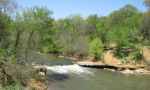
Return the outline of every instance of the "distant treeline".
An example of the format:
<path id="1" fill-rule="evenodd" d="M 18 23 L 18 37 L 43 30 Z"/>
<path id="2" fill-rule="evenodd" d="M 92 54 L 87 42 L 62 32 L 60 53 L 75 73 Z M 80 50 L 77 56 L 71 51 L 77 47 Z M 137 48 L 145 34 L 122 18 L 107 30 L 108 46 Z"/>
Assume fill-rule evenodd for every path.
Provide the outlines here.
<path id="1" fill-rule="evenodd" d="M 6 0 L 6 2 L 1 1 L 0 8 L 0 58 L 10 57 L 18 61 L 17 62 L 23 63 L 27 60 L 30 53 L 32 51 L 44 53 L 57 53 L 65 55 L 93 56 L 97 59 L 100 58 L 105 49 L 105 48 L 109 48 L 113 47 L 117 48 L 118 57 L 122 57 L 126 56 L 126 53 L 122 52 L 124 48 L 131 48 L 137 50 L 141 46 L 145 45 L 149 45 L 150 41 L 150 14 L 149 9 L 147 12 L 141 12 L 135 7 L 131 5 L 127 5 L 111 13 L 107 16 L 99 16 L 95 14 L 91 15 L 86 18 L 84 18 L 79 15 L 75 15 L 71 16 L 61 19 L 55 20 L 52 16 L 52 12 L 46 8 L 40 7 L 35 7 L 26 9 L 18 12 L 14 14 L 15 13 L 11 12 L 15 10 L 9 10 L 9 6 L 15 5 L 11 2 L 13 1 Z M 144 2 L 148 7 L 148 9 L 150 5 L 148 0 Z"/>

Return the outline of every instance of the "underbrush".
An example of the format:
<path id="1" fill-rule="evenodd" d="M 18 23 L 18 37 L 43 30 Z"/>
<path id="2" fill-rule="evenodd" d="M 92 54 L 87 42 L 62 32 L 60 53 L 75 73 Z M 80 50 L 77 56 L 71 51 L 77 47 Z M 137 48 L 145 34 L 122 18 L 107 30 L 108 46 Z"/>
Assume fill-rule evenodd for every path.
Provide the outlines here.
<path id="1" fill-rule="evenodd" d="M 0 88 L 0 90 L 25 90 L 25 89 L 22 85 L 15 83 L 17 84 L 7 86 L 2 88 Z"/>
<path id="2" fill-rule="evenodd" d="M 31 66 L 22 65 L 14 64 L 10 62 L 1 61 L 0 64 L 0 84 L 2 88 L 3 86 L 4 90 L 23 90 L 18 88 L 26 87 L 28 83 L 28 81 L 32 78 L 34 78 L 34 72 L 32 68 L 31 67 Z"/>
<path id="3" fill-rule="evenodd" d="M 142 51 L 138 48 L 134 46 L 121 46 L 117 47 L 118 48 L 114 51 L 114 55 L 120 59 L 124 61 L 122 62 L 128 62 L 128 61 L 132 62 L 136 62 L 136 63 L 141 61 L 143 58 Z"/>

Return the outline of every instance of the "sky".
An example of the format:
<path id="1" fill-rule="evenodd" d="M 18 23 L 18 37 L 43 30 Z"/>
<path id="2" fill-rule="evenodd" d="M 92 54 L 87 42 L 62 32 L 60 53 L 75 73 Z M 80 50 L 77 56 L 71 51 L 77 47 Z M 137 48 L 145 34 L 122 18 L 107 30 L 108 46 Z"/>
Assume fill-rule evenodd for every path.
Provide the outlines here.
<path id="1" fill-rule="evenodd" d="M 45 7 L 52 11 L 53 13 L 53 17 L 57 19 L 66 17 L 72 15 L 80 15 L 84 17 L 86 17 L 92 14 L 96 14 L 100 16 L 104 16 L 109 15 L 112 11 L 117 10 L 122 7 L 126 5 L 126 4 L 130 4 L 136 7 L 141 11 L 145 11 L 146 9 L 146 8 L 143 3 L 144 0 L 17 0 L 15 1 L 19 4 L 18 5 L 21 9 L 28 8 L 36 6 Z"/>

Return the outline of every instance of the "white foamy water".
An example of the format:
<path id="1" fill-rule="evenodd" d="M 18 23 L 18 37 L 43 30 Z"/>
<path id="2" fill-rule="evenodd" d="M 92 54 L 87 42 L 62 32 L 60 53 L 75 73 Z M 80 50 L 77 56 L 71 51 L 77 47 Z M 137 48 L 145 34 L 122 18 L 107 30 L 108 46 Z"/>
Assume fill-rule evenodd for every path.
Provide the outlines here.
<path id="1" fill-rule="evenodd" d="M 87 69 L 80 66 L 76 64 L 72 64 L 74 65 L 70 65 L 58 66 L 60 65 L 56 66 L 45 66 L 47 69 L 56 73 L 65 74 L 71 73 L 78 74 L 92 74 L 92 72 L 91 72 Z"/>

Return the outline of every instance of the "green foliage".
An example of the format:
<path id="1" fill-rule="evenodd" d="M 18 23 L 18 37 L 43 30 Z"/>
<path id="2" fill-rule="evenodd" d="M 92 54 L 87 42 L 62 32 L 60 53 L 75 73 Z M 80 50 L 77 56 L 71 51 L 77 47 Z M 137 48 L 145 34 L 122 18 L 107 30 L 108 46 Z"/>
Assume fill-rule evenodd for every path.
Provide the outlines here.
<path id="1" fill-rule="evenodd" d="M 144 17 L 143 22 L 141 26 L 140 32 L 143 37 L 144 42 L 145 41 L 150 41 L 150 24 L 149 26 L 150 22 L 150 12 L 149 12 L 145 14 Z M 150 42 L 148 42 L 148 43 L 149 43 Z"/>
<path id="2" fill-rule="evenodd" d="M 108 33 L 107 22 L 107 17 L 101 17 L 97 20 L 99 21 L 96 23 L 97 32 L 97 36 L 101 38 L 99 39 L 101 39 L 103 44 L 106 46 L 107 46 L 108 42 L 108 35 L 107 37 Z"/>
<path id="3" fill-rule="evenodd" d="M 94 56 L 96 60 L 101 59 L 103 51 L 103 44 L 99 38 L 97 38 L 93 39 L 90 43 L 89 47 L 89 51 L 90 55 Z"/>
<path id="4" fill-rule="evenodd" d="M 114 53 L 116 57 L 117 56 L 119 58 L 127 61 L 128 60 L 133 60 L 137 62 L 143 59 L 142 53 L 138 47 L 136 45 L 132 44 L 127 44 L 125 45 L 121 45 L 117 47 Z"/>
<path id="5" fill-rule="evenodd" d="M 1 27 L 7 27 L 11 28 L 11 29 L 10 33 L 7 28 L 4 28 L 0 36 L 1 41 L 0 41 L 3 45 L 1 46 L 10 47 L 11 49 L 12 50 L 9 49 L 5 51 L 12 51 L 17 54 L 16 57 L 24 57 L 20 59 L 25 59 L 28 55 L 27 53 L 31 51 L 41 52 L 46 53 L 53 52 L 57 52 L 69 54 L 73 54 L 78 53 L 87 54 L 89 46 L 88 48 L 89 41 L 90 41 L 96 38 L 100 38 L 103 45 L 104 46 L 110 46 L 107 44 L 111 44 L 113 43 L 117 45 L 120 47 L 129 46 L 130 44 L 134 44 L 138 42 L 139 42 L 138 33 L 139 35 L 138 29 L 140 25 L 142 18 L 142 13 L 137 10 L 136 8 L 131 5 L 127 5 L 113 12 L 108 16 L 103 17 L 99 17 L 96 15 L 91 15 L 85 19 L 78 15 L 67 17 L 63 19 L 55 20 L 51 18 L 52 12 L 45 8 L 39 7 L 29 8 L 24 10 L 24 11 L 17 13 L 16 18 L 12 20 L 7 15 L 2 13 L 0 19 Z M 143 29 L 144 31 L 143 36 L 148 33 L 144 30 L 149 30 L 147 29 Z M 10 46 L 6 46 L 10 43 L 14 44 Z M 12 26 L 10 27 L 9 25 L 11 22 Z M 10 42 L 2 42 L 2 41 L 6 41 L 6 40 Z M 146 25 L 142 27 L 146 28 Z M 10 37 L 8 37 L 8 34 L 10 34 Z M 4 49 L 3 47 L 0 48 Z"/>
<path id="6" fill-rule="evenodd" d="M 15 63 L 22 62 L 18 64 L 26 63 L 27 59 L 29 61 L 31 59 L 27 57 L 32 57 L 32 52 L 51 53 L 57 53 L 67 55 L 78 55 L 85 56 L 89 55 L 93 56 L 96 60 L 100 60 L 104 51 L 104 47 L 108 48 L 112 48 L 111 44 L 117 45 L 113 48 L 116 48 L 115 55 L 120 58 L 124 58 L 129 57 L 133 60 L 142 60 L 142 55 L 139 49 L 135 48 L 138 44 L 142 44 L 141 42 L 147 41 L 149 44 L 150 38 L 150 20 L 149 15 L 150 17 L 149 11 L 145 14 L 139 11 L 135 7 L 131 5 L 127 5 L 113 12 L 109 16 L 101 17 L 95 15 L 91 15 L 85 19 L 79 15 L 70 16 L 63 19 L 54 20 L 51 16 L 52 12 L 45 8 L 39 7 L 29 8 L 17 13 L 15 18 L 10 17 L 7 13 L 5 13 L 6 8 L 4 7 L 9 7 L 11 0 L 6 0 L 6 2 L 0 1 L 0 58 L 0 62 L 6 61 L 10 61 L 12 62 L 0 65 L 0 69 L 6 73 L 1 73 L 0 78 L 1 84 L 10 85 L 14 84 L 19 82 L 21 84 L 27 81 L 30 77 L 32 73 L 27 67 L 23 67 Z M 145 0 L 146 5 L 149 7 L 149 1 Z M 12 86 L 17 88 L 19 86 Z M 131 49 L 132 51 L 127 51 Z M 143 18 L 143 23 L 142 21 Z"/>
<path id="7" fill-rule="evenodd" d="M 3 58 L 5 52 L 3 48 L 2 50 L 0 47 L 0 58 Z"/>
<path id="8" fill-rule="evenodd" d="M 20 83 L 20 84 L 25 86 L 26 84 L 27 86 L 27 81 L 29 81 L 32 77 L 33 79 L 32 75 L 32 71 L 33 73 L 32 69 L 33 71 L 32 67 L 28 66 L 26 66 L 15 64 L 12 63 L 7 61 L 8 62 L 4 61 L 1 61 L 0 64 L 0 84 L 5 87 L 6 86 L 10 85 L 14 85 L 16 83 Z"/>
<path id="9" fill-rule="evenodd" d="M 89 55 L 95 58 L 96 61 L 102 59 L 102 55 L 104 51 L 104 47 L 109 48 L 113 48 L 109 45 L 115 44 L 116 51 L 114 53 L 116 56 L 126 61 L 131 60 L 138 62 L 143 59 L 142 54 L 138 48 L 136 47 L 138 44 L 142 45 L 142 42 L 147 41 L 149 44 L 150 38 L 150 20 L 149 16 L 150 16 L 149 10 L 144 14 L 131 5 L 127 5 L 113 12 L 109 16 L 101 17 L 95 15 L 91 15 L 86 18 L 84 18 L 78 15 L 72 16 L 67 17 L 63 19 L 54 20 L 51 16 L 52 12 L 45 8 L 39 7 L 29 8 L 17 13 L 15 18 L 9 17 L 12 16 L 7 14 L 9 13 L 4 11 L 8 9 L 11 0 L 6 0 L 6 2 L 0 1 L 0 83 L 5 89 L 2 90 L 22 90 L 22 86 L 25 86 L 31 78 L 38 79 L 42 79 L 37 74 L 30 66 L 26 66 L 27 62 L 31 62 L 29 57 L 33 57 L 31 53 L 33 52 L 62 54 L 67 55 L 74 55 L 85 56 Z M 146 4 L 149 8 L 149 0 L 145 0 Z"/>
<path id="10" fill-rule="evenodd" d="M 150 0 L 144 0 L 145 5 L 149 8 L 148 9 L 147 12 L 144 13 L 144 17 L 142 23 L 141 24 L 141 28 L 139 29 L 140 31 L 140 35 L 144 38 L 141 40 L 145 41 L 143 42 L 149 45 L 150 41 L 150 24 L 149 26 L 150 22 Z"/>
<path id="11" fill-rule="evenodd" d="M 21 85 L 16 83 L 15 85 L 11 85 L 1 88 L 0 89 L 3 90 L 24 90 L 24 87 Z"/>
<path id="12" fill-rule="evenodd" d="M 137 61 L 141 61 L 143 58 L 143 56 L 140 50 L 136 49 L 135 51 L 130 53 L 131 59 Z"/>
<path id="13" fill-rule="evenodd" d="M 50 46 L 52 46 L 53 42 L 51 37 L 52 31 L 51 31 L 53 20 L 51 17 L 52 12 L 45 8 L 34 7 L 34 8 L 27 9 L 22 12 L 23 13 L 18 13 L 15 19 L 14 24 L 15 33 L 14 34 L 15 37 L 14 42 L 16 52 L 16 56 L 18 60 L 19 61 L 24 62 L 29 59 L 27 58 L 30 56 L 30 52 L 33 51 L 38 51 L 42 52 L 45 51 L 45 48 L 49 49 Z"/>
<path id="14" fill-rule="evenodd" d="M 4 49 L 8 48 L 9 44 L 9 39 L 10 41 L 9 34 L 10 36 L 9 30 L 9 26 L 11 22 L 10 18 L 6 13 L 0 12 L 0 47 L 2 48 L 6 48 Z"/>
<path id="15" fill-rule="evenodd" d="M 117 46 L 117 48 L 114 53 L 116 57 L 117 56 L 118 58 L 125 59 L 127 56 L 128 58 L 129 53 L 127 49 L 131 47 L 126 46 L 122 44 L 122 45 Z"/>
<path id="16" fill-rule="evenodd" d="M 67 17 L 67 18 L 56 21 L 54 25 L 54 30 L 56 30 L 56 32 L 54 36 L 54 41 L 55 45 L 57 45 L 58 50 L 56 50 L 66 55 L 73 55 L 78 54 L 87 55 L 88 51 L 88 38 L 86 30 L 86 25 L 83 19 L 79 16 L 70 16 L 72 17 Z"/>
<path id="17" fill-rule="evenodd" d="M 111 42 L 119 44 L 125 43 L 126 44 L 132 43 L 133 42 L 130 42 L 135 40 L 131 40 L 136 37 L 133 37 L 133 35 L 135 36 L 134 34 L 137 32 L 140 24 L 142 15 L 141 14 L 136 8 L 130 5 L 126 5 L 126 6 L 117 11 L 113 12 L 110 16 L 108 20 L 108 26 L 109 26 L 108 28 L 110 29 L 107 36 L 108 36 L 108 40 L 110 41 L 111 44 Z M 135 42 L 139 42 L 137 41 L 135 41 Z"/>

